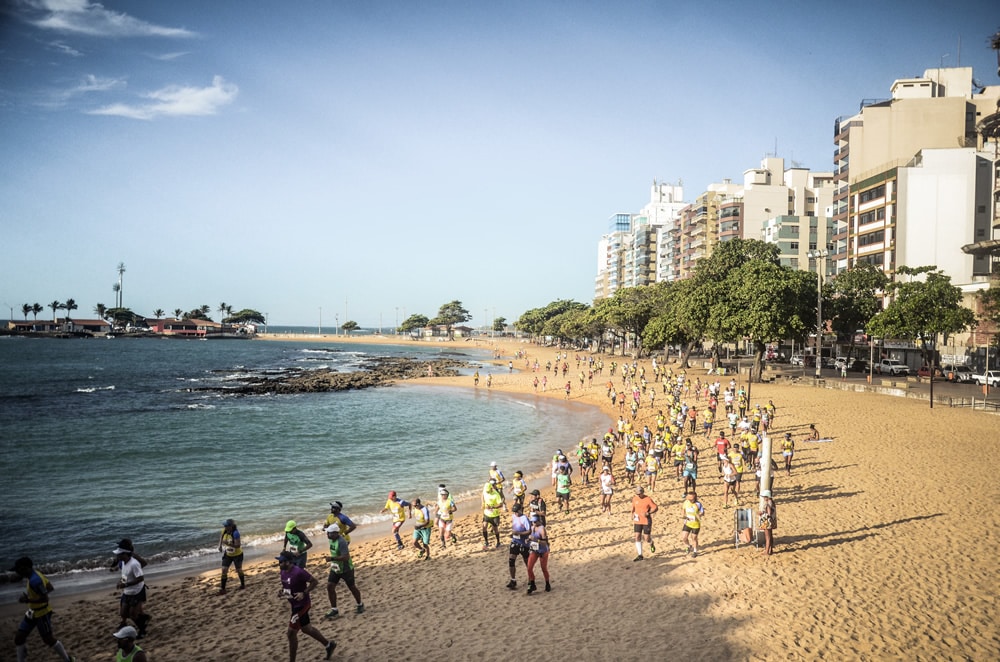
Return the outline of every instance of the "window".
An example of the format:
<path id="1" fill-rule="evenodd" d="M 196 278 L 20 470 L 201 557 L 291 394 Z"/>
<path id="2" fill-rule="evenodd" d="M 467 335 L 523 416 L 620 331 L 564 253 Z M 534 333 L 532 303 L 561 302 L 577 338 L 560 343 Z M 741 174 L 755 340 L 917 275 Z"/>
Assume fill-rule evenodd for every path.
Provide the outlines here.
<path id="1" fill-rule="evenodd" d="M 796 251 L 799 250 L 799 243 L 797 242 L 791 242 L 790 245 L 790 250 Z"/>
<path id="2" fill-rule="evenodd" d="M 791 236 L 795 236 L 795 237 L 799 236 L 799 227 L 796 225 L 790 225 L 789 227 L 788 225 L 789 235 Z"/>
<path id="3" fill-rule="evenodd" d="M 986 209 L 987 208 L 983 205 L 979 205 L 978 207 L 977 205 L 977 213 L 985 213 Z"/>
<path id="4" fill-rule="evenodd" d="M 884 229 L 879 231 L 859 236 L 858 241 L 859 248 L 873 244 L 884 242 L 885 233 Z"/>
<path id="5" fill-rule="evenodd" d="M 791 258 L 790 261 L 790 265 L 792 269 L 798 269 L 799 267 L 799 259 L 797 258 Z"/>
<path id="6" fill-rule="evenodd" d="M 817 247 L 817 243 L 815 242 L 810 242 L 809 245 L 809 250 L 816 250 Z"/>
<path id="7" fill-rule="evenodd" d="M 874 188 L 861 192 L 858 200 L 862 203 L 885 197 L 886 185 L 882 184 Z"/>

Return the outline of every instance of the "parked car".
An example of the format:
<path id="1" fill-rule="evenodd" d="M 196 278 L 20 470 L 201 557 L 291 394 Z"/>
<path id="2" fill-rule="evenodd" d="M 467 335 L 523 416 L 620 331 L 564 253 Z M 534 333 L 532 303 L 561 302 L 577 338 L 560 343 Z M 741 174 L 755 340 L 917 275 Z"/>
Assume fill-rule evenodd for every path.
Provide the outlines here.
<path id="1" fill-rule="evenodd" d="M 849 370 L 857 372 L 865 373 L 869 371 L 869 362 L 865 359 L 855 359 L 849 367 Z"/>
<path id="2" fill-rule="evenodd" d="M 946 364 L 941 366 L 941 370 L 947 380 L 958 383 L 972 383 L 974 375 L 971 368 L 965 365 L 952 365 Z"/>
<path id="3" fill-rule="evenodd" d="M 925 378 L 930 377 L 930 370 L 929 366 L 925 365 L 918 369 L 917 374 L 920 377 Z M 935 367 L 934 375 L 935 379 L 940 379 L 944 376 L 941 369 L 937 367 Z"/>
<path id="4" fill-rule="evenodd" d="M 975 382 L 980 385 L 986 385 L 987 383 L 991 386 L 996 386 L 1000 385 L 1000 370 L 988 370 L 982 374 L 977 374 L 973 376 Z"/>
<path id="5" fill-rule="evenodd" d="M 888 374 L 893 376 L 902 375 L 909 375 L 909 367 L 895 359 L 881 359 L 875 366 L 875 370 L 879 375 Z"/>
<path id="6" fill-rule="evenodd" d="M 790 359 L 790 364 L 796 366 L 803 366 L 804 364 L 803 355 L 799 354 L 793 354 Z"/>

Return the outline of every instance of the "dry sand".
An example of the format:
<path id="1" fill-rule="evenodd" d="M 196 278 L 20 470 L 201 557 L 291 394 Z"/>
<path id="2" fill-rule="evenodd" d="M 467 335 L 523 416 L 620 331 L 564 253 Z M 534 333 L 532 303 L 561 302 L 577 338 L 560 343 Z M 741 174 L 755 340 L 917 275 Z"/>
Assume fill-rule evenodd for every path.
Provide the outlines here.
<path id="1" fill-rule="evenodd" d="M 574 513 L 550 516 L 552 592 L 526 596 L 524 566 L 517 569 L 521 591 L 507 591 L 507 550 L 481 551 L 478 517 L 467 513 L 457 526 L 460 543 L 422 562 L 411 548 L 398 553 L 385 536 L 352 546 L 367 613 L 355 615 L 351 597 L 343 587 L 337 592 L 343 617 L 325 621 L 327 564 L 311 554 L 309 570 L 322 582 L 312 607 L 318 628 L 339 643 L 334 660 L 477 660 L 496 658 L 611 660 L 776 660 L 997 659 L 1000 645 L 997 621 L 999 492 L 994 463 L 998 419 L 993 415 L 887 396 L 778 383 L 752 386 L 753 403 L 773 399 L 778 408 L 776 432 L 792 431 L 800 440 L 809 422 L 835 441 L 819 445 L 798 442 L 792 476 L 779 472 L 774 485 L 779 517 L 774 556 L 765 557 L 752 546 L 733 547 L 733 510 L 725 510 L 708 439 L 695 437 L 702 454 L 699 494 L 706 509 L 699 557 L 689 558 L 679 544 L 681 491 L 667 471 L 652 496 L 660 506 L 653 532 L 658 551 L 636 564 L 628 509 L 632 492 L 619 482 L 611 516 L 601 515 L 597 487 L 574 484 Z M 271 561 L 249 566 L 247 590 L 217 598 L 218 572 L 155 583 L 149 588 L 150 635 L 140 643 L 156 662 L 203 660 L 273 661 L 287 659 L 287 604 L 277 599 L 277 571 Z M 56 634 L 80 661 L 112 660 L 117 597 L 110 587 L 98 595 L 54 597 Z M 521 348 L 544 364 L 555 350 L 508 343 L 493 379 L 493 389 L 531 394 L 533 372 L 506 374 L 507 355 Z M 574 400 L 594 403 L 616 419 L 604 396 L 608 371 L 581 393 L 574 378 Z M 298 660 L 323 660 L 321 645 L 301 635 Z M 34 633 L 28 641 L 31 660 L 53 659 Z M 19 620 L 18 610 L 3 609 L 4 628 L 12 634 Z M 470 377 L 424 380 L 472 387 Z M 0 660 L 13 659 L 13 645 L 0 645 Z M 651 424 L 653 411 L 645 407 L 639 415 Z M 552 387 L 546 397 L 565 397 L 560 389 Z M 555 498 L 548 488 L 544 492 L 553 512 Z M 578 373 L 570 351 L 570 377 Z M 571 447 L 573 439 L 552 442 Z"/>

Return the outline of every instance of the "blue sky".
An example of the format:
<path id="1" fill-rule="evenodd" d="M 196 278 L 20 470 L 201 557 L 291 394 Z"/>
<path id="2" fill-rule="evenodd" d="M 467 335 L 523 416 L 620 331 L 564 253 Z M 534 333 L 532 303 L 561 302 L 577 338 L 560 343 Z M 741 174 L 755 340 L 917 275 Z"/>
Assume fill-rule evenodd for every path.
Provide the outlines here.
<path id="1" fill-rule="evenodd" d="M 119 261 L 125 263 L 124 304 L 141 314 L 210 305 L 214 311 L 221 302 L 266 312 L 272 324 L 318 325 L 354 320 L 363 326 L 390 326 L 413 312 L 433 317 L 442 303 L 460 299 L 478 324 L 499 315 L 513 321 L 524 311 L 564 297 L 590 303 L 596 271 L 596 244 L 612 213 L 636 211 L 647 202 L 651 180 L 683 181 L 688 200 L 726 176 L 737 180 L 769 151 L 817 170 L 831 170 L 833 119 L 856 111 L 861 98 L 886 97 L 892 81 L 944 65 L 972 65 L 983 84 L 998 84 L 995 57 L 986 40 L 1000 25 L 993 2 L 689 3 L 647 2 L 252 2 L 8 0 L 0 8 L 0 222 L 3 249 L 0 303 L 20 320 L 20 304 L 75 298 L 82 318 L 99 302 L 111 306 Z"/>

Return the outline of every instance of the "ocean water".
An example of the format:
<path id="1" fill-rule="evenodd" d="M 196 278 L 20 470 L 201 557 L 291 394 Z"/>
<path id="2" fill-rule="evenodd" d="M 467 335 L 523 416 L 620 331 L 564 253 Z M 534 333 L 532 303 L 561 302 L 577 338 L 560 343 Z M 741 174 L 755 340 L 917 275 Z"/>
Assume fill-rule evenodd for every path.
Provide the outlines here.
<path id="1" fill-rule="evenodd" d="M 467 361 L 469 375 L 488 355 L 455 343 L 399 346 L 246 340 L 62 339 L 0 338 L 0 538 L 8 566 L 15 557 L 28 555 L 49 572 L 78 572 L 106 565 L 117 540 L 132 537 L 141 553 L 161 561 L 214 553 L 222 520 L 233 517 L 250 547 L 280 540 L 286 519 L 314 528 L 326 517 L 329 500 L 343 501 L 346 513 L 360 523 L 376 522 L 390 488 L 406 498 L 434 499 L 437 483 L 446 483 L 455 494 L 474 494 L 485 480 L 490 460 L 496 460 L 509 476 L 518 468 L 527 474 L 541 471 L 554 449 L 596 434 L 608 424 L 608 418 L 593 408 L 547 399 L 460 388 L 409 384 L 359 391 L 293 395 L 238 396 L 196 390 L 225 384 L 243 376 L 324 367 L 350 370 L 365 358 L 381 354 L 429 359 L 446 356 Z"/>

